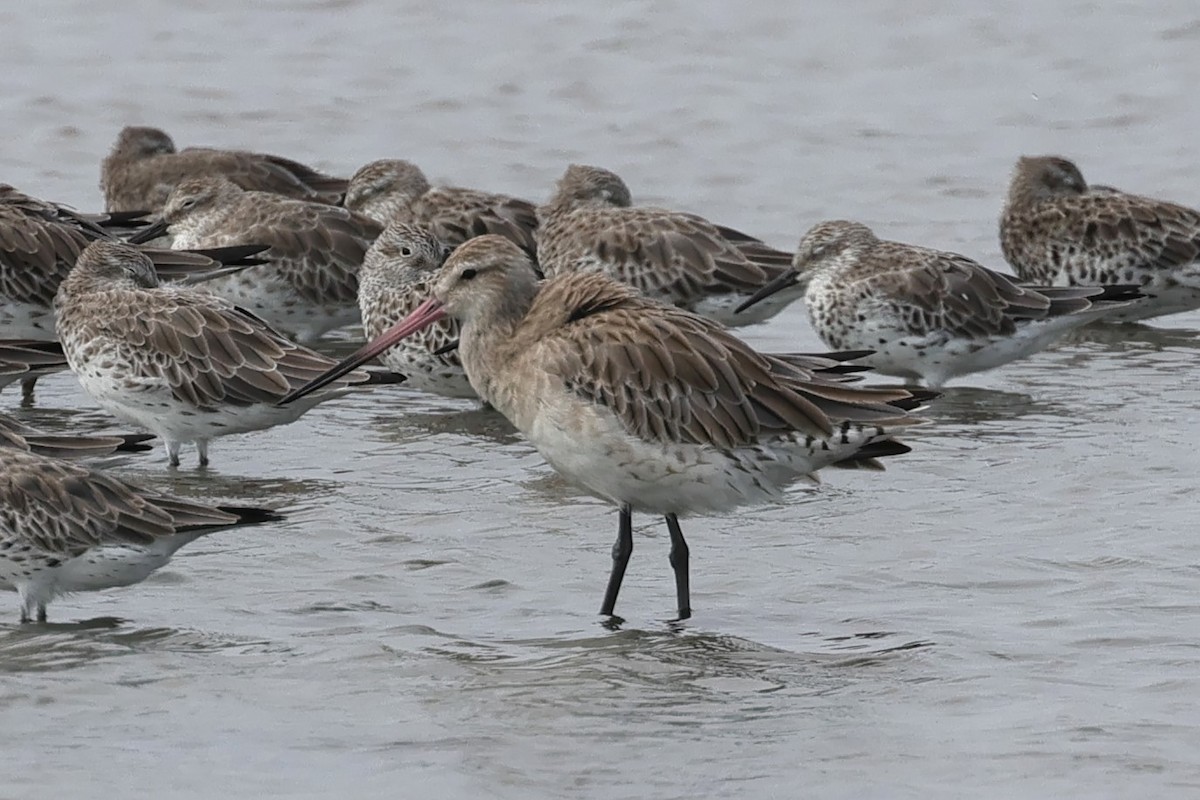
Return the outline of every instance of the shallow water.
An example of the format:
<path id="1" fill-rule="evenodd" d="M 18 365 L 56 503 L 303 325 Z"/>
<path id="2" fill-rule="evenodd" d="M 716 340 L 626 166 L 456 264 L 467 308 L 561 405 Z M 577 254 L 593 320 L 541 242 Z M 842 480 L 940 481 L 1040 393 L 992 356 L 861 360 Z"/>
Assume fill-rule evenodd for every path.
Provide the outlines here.
<path id="1" fill-rule="evenodd" d="M 818 491 L 796 490 L 786 505 L 688 521 L 696 618 L 676 627 L 665 530 L 645 516 L 619 608 L 627 624 L 611 632 L 596 617 L 617 516 L 564 486 L 501 420 L 463 404 L 387 389 L 325 405 L 290 427 L 214 444 L 214 469 L 168 471 L 162 453 L 113 461 L 120 474 L 187 494 L 282 506 L 287 522 L 203 538 L 141 587 L 59 600 L 48 626 L 18 627 L 13 597 L 0 625 L 0 796 L 108 797 L 121 790 L 163 797 L 808 797 L 1195 797 L 1200 786 L 1200 605 L 1195 472 L 1200 392 L 1194 380 L 1200 313 L 1138 328 L 1106 328 L 951 391 L 885 474 L 831 473 Z M 957 250 L 999 265 L 996 223 L 1009 166 L 1021 152 L 1073 155 L 1091 179 L 1200 206 L 1196 185 L 1200 19 L 1191 3 L 997 2 L 971 16 L 932 2 L 831 4 L 405 2 L 392 11 L 360 1 L 129 3 L 62 2 L 4 6 L 0 82 L 8 134 L 0 155 L 0 181 L 86 208 L 99 207 L 98 163 L 123 123 L 161 124 L 181 142 L 274 150 L 344 174 L 373 157 L 411 157 L 434 177 L 541 198 L 569 160 L 603 164 L 624 175 L 638 198 L 699 212 L 787 247 L 821 217 L 860 218 L 887 236 Z M 27 421 L 69 430 L 104 424 L 68 374 L 43 381 Z M 745 334 L 764 349 L 819 349 L 798 308 Z"/>

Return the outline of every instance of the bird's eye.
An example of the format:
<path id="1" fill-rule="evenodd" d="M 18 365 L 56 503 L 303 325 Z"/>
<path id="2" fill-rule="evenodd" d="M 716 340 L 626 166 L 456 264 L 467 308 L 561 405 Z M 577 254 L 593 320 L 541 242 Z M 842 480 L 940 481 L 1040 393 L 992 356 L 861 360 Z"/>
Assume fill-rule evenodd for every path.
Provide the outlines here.
<path id="1" fill-rule="evenodd" d="M 412 255 L 414 253 L 410 247 L 402 247 L 400 251 L 401 255 L 407 257 Z"/>
<path id="2" fill-rule="evenodd" d="M 185 200 L 180 204 L 180 208 L 186 209 L 195 206 L 196 202 L 196 198 L 189 198 Z"/>
<path id="3" fill-rule="evenodd" d="M 460 275 L 460 280 L 471 280 L 476 276 L 477 272 L 474 268 L 467 268 L 462 271 Z"/>

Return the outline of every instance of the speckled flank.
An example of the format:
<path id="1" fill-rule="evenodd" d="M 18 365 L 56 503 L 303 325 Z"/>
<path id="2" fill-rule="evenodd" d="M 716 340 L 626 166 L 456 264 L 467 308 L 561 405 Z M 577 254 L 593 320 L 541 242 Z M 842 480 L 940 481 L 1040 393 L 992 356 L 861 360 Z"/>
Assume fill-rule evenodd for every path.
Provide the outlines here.
<path id="1" fill-rule="evenodd" d="M 752 294 L 790 267 L 791 256 L 743 233 L 714 224 L 698 216 L 656 208 L 633 207 L 629 189 L 616 174 L 596 167 L 571 165 L 559 181 L 554 197 L 537 211 L 541 224 L 537 233 L 539 266 L 547 277 L 581 271 L 600 272 L 640 290 L 647 297 L 707 316 L 728 326 L 748 325 L 769 319 L 800 296 L 803 290 L 789 288 L 739 314 L 732 311 Z"/>
<path id="2" fill-rule="evenodd" d="M 422 302 L 432 296 L 432 281 L 450 249 L 425 228 L 397 221 L 390 224 L 374 243 L 366 255 L 360 279 L 359 302 L 367 339 L 374 339 L 408 315 Z M 473 398 L 477 396 L 465 374 L 456 352 L 436 353 L 459 338 L 458 322 L 447 319 L 403 340 L 380 355 L 379 360 L 392 371 L 405 375 L 407 387 L 450 397 Z"/>
<path id="3" fill-rule="evenodd" d="M 1076 165 L 1060 156 L 1022 157 L 1016 165 L 1000 222 L 1000 239 L 1004 255 L 1022 279 L 1062 286 L 1109 284 L 1134 284 L 1143 288 L 1148 300 L 1112 315 L 1115 320 L 1138 320 L 1200 308 L 1200 212 L 1169 202 L 1132 194 L 1107 186 L 1089 187 Z"/>

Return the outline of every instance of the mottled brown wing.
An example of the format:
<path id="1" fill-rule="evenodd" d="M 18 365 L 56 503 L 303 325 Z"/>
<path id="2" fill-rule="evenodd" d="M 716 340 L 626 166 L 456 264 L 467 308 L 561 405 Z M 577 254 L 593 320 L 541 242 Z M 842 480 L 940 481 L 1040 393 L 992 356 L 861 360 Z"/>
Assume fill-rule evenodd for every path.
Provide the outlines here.
<path id="1" fill-rule="evenodd" d="M 201 409 L 215 409 L 223 405 L 244 406 L 260 403 L 274 404 L 285 395 L 332 368 L 336 362 L 283 337 L 256 316 L 220 298 L 184 290 L 174 291 L 167 289 L 158 291 L 159 302 L 133 302 L 121 309 L 114 309 L 102 325 L 128 350 L 130 363 L 137 366 L 133 379 L 167 384 L 175 398 Z M 160 302 L 163 296 L 173 299 L 171 304 Z"/>
<path id="2" fill-rule="evenodd" d="M 34 454 L 12 447 L 2 447 L 0 451 L 0 518 L 9 529 L 17 531 L 35 548 L 49 554 L 73 557 L 98 544 L 123 542 L 147 545 L 157 538 L 174 532 L 171 515 L 156 506 L 131 487 L 98 471 L 73 463 Z"/>
<path id="3" fill-rule="evenodd" d="M 706 295 L 732 290 L 753 291 L 765 284 L 777 273 L 750 259 L 744 251 L 750 241 L 735 244 L 726 239 L 718 228 L 701 217 L 650 208 L 623 208 L 619 209 L 589 209 L 575 213 L 586 215 L 587 223 L 578 226 L 569 214 L 564 221 L 572 230 L 570 236 L 579 243 L 580 252 L 574 254 L 577 263 L 603 262 L 617 279 L 636 287 L 648 296 L 684 304 L 700 300 Z M 551 271 L 560 269 L 552 264 Z"/>
<path id="4" fill-rule="evenodd" d="M 1020 286 L 1004 275 L 990 270 L 962 255 L 882 241 L 868 256 L 876 263 L 881 262 L 887 269 L 870 271 L 873 275 L 863 280 L 867 283 L 878 283 L 881 293 L 886 292 L 892 302 L 907 310 L 913 334 L 922 334 L 937 330 L 971 338 L 1012 334 L 1017 320 L 1045 318 L 1050 306 L 1049 299 L 1034 289 Z"/>
<path id="5" fill-rule="evenodd" d="M 212 238 L 210 244 L 264 244 L 270 247 L 260 257 L 272 262 L 305 299 L 314 303 L 341 303 L 353 305 L 357 298 L 359 271 L 367 250 L 381 231 L 381 226 L 368 218 L 342 208 L 314 203 L 257 201 L 251 193 L 239 206 L 236 233 L 225 233 Z"/>
<path id="6" fill-rule="evenodd" d="M 838 423 L 896 421 L 906 415 L 887 403 L 910 396 L 903 389 L 862 389 L 847 385 L 841 375 L 822 376 L 795 358 L 786 361 L 759 354 L 719 325 L 689 313 L 654 303 L 601 275 L 580 275 L 547 281 L 526 318 L 556 320 L 544 330 L 530 333 L 534 343 L 525 357 L 540 368 L 560 377 L 569 390 L 613 410 L 629 433 L 653 442 L 707 444 L 725 448 L 755 444 L 764 438 L 793 432 L 818 438 L 831 435 Z"/>
<path id="7" fill-rule="evenodd" d="M 273 155 L 250 152 L 192 147 L 162 158 L 174 157 L 180 164 L 187 164 L 192 175 L 199 176 L 195 168 L 206 165 L 218 168 L 219 172 L 247 191 L 264 191 L 294 198 L 337 202 L 345 191 L 348 180 L 324 175 L 296 161 Z"/>
<path id="8" fill-rule="evenodd" d="M 454 247 L 472 238 L 488 234 L 498 234 L 510 240 L 532 257 L 537 253 L 534 232 L 538 225 L 535 206 L 529 202 L 509 196 L 458 188 L 433 188 L 413 204 L 412 211 L 415 222 L 426 226 L 445 244 Z"/>
<path id="9" fill-rule="evenodd" d="M 1061 225 L 1072 239 L 1079 241 L 1087 252 L 1104 256 L 1127 255 L 1132 251 L 1139 260 L 1128 265 L 1168 269 L 1188 264 L 1200 259 L 1200 213 L 1180 205 L 1131 194 L 1112 192 L 1065 198 L 1060 199 Z"/>
<path id="10" fill-rule="evenodd" d="M 57 222 L 51 215 L 14 203 L 0 202 L 0 294 L 9 299 L 48 306 L 52 303 L 59 284 L 66 277 L 82 249 L 94 238 L 79 228 Z"/>

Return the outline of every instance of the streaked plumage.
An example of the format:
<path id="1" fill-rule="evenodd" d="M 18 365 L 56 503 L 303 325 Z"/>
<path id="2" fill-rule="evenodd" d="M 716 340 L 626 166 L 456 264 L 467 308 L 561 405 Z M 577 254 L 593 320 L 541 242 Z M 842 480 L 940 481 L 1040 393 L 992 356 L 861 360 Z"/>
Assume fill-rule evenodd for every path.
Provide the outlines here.
<path id="1" fill-rule="evenodd" d="M 1011 181 L 1007 200 L 1000 222 L 1000 238 L 1004 255 L 1022 280 L 1065 286 L 1105 284 L 1132 284 L 1140 286 L 1148 299 L 1108 317 L 1118 321 L 1133 321 L 1200 308 L 1200 212 L 1177 204 L 1124 192 L 1108 186 L 1089 187 L 1076 165 L 1065 158 L 1048 156 L 1019 158 Z"/>
<path id="2" fill-rule="evenodd" d="M 869 349 L 875 352 L 861 360 L 882 373 L 921 381 L 935 388 L 963 374 L 991 369 L 1046 348 L 1070 330 L 1132 306 L 1140 295 L 1131 287 L 1032 287 L 1018 285 L 1009 277 L 986 268 L 963 255 L 880 239 L 865 225 L 847 221 L 825 221 L 808 230 L 800 242 L 792 271 L 762 293 L 794 284 L 805 287 L 805 300 L 811 324 L 827 345 L 836 349 Z"/>
<path id="3" fill-rule="evenodd" d="M 161 222 L 142 235 L 151 236 L 164 227 L 171 234 L 175 249 L 257 243 L 270 246 L 261 256 L 267 263 L 256 268 L 206 282 L 205 288 L 257 314 L 278 330 L 307 343 L 328 332 L 360 320 L 357 302 L 358 276 L 365 253 L 382 229 L 380 225 L 369 218 L 340 207 L 286 198 L 272 193 L 246 191 L 222 177 L 188 179 L 177 186 L 163 210 Z"/>
<path id="4" fill-rule="evenodd" d="M 98 590 L 138 583 L 166 563 L 180 547 L 215 529 L 276 519 L 277 515 L 262 509 L 212 506 L 142 489 L 82 465 L 29 452 L 21 438 L 0 429 L 0 588 L 19 592 L 22 622 L 46 620 L 46 605 L 58 596 L 74 592 Z"/>
<path id="5" fill-rule="evenodd" d="M 449 252 L 448 248 L 426 229 L 397 220 L 388 226 L 368 251 L 361 272 L 358 300 L 362 314 L 364 329 L 368 339 L 375 338 L 407 316 L 430 295 L 434 278 Z M 380 355 L 379 359 L 389 370 L 406 375 L 406 386 L 449 397 L 476 398 L 455 351 L 437 353 L 452 344 L 458 337 L 458 323 L 447 319 L 405 339 Z"/>
<path id="6" fill-rule="evenodd" d="M 738 305 L 790 267 L 791 256 L 739 231 L 714 224 L 697 215 L 647 207 L 633 207 L 629 189 L 616 174 L 596 167 L 571 165 L 559 181 L 553 199 L 538 209 L 537 256 L 539 267 L 547 277 L 578 271 L 599 271 L 640 290 L 647 297 L 694 312 L 730 326 L 751 324 L 771 318 L 802 293 L 782 292 L 744 314 L 733 313 Z"/>
<path id="7" fill-rule="evenodd" d="M 95 215 L 81 214 L 63 206 L 26 195 L 6 185 L 0 185 L 0 328 L 5 338 L 55 339 L 53 300 L 60 284 L 70 271 L 81 251 L 92 241 L 106 240 L 117 241 L 115 235 L 97 223 Z M 164 278 L 191 277 L 222 272 L 223 267 L 256 263 L 246 258 L 263 249 L 259 247 L 243 247 L 196 252 L 184 252 L 148 247 L 143 250 L 152 260 L 159 275 Z"/>
<path id="8" fill-rule="evenodd" d="M 394 221 L 407 222 L 430 230 L 440 241 L 453 248 L 471 238 L 486 234 L 497 234 L 509 239 L 533 257 L 536 251 L 534 233 L 538 223 L 534 204 L 512 196 L 457 187 L 432 187 L 419 167 L 405 160 L 379 160 L 361 167 L 350 180 L 344 203 L 346 207 L 368 216 L 385 226 Z"/>
<path id="9" fill-rule="evenodd" d="M 761 355 L 713 321 L 651 300 L 602 274 L 572 271 L 538 283 L 531 261 L 507 239 L 487 235 L 464 244 L 449 257 L 434 282 L 433 296 L 402 322 L 347 359 L 328 378 L 369 359 L 395 341 L 448 315 L 461 323 L 459 354 L 473 387 L 524 434 L 554 468 L 571 483 L 621 508 L 621 530 L 614 553 L 614 571 L 601 613 L 611 613 L 632 542 L 629 529 L 632 509 L 665 515 L 671 536 L 681 618 L 690 613 L 687 589 L 687 550 L 676 519 L 680 515 L 728 510 L 741 505 L 779 498 L 788 485 L 837 462 L 874 465 L 874 458 L 908 450 L 891 438 L 894 431 L 916 421 L 907 413 L 919 399 L 902 388 L 856 388 L 835 361 L 818 357 Z M 325 384 L 324 378 L 284 399 L 289 401 Z"/>
<path id="10" fill-rule="evenodd" d="M 181 442 L 196 442 L 201 465 L 207 464 L 207 444 L 214 437 L 263 429 L 292 422 L 317 403 L 339 394 L 348 384 L 367 380 L 363 372 L 337 384 L 332 392 L 311 396 L 306 403 L 285 407 L 276 404 L 287 393 L 328 369 L 334 362 L 283 337 L 257 317 L 223 298 L 185 287 L 159 286 L 148 259 L 131 245 L 97 241 L 86 248 L 58 292 L 59 333 L 68 362 L 87 393 L 104 409 L 163 438 L 172 465 L 178 464 Z"/>
<path id="11" fill-rule="evenodd" d="M 151 434 L 101 434 L 91 435 L 46 433 L 23 423 L 5 414 L 0 414 L 0 430 L 10 442 L 16 438 L 18 446 L 39 455 L 68 459 L 106 456 L 118 452 L 142 452 L 151 450 L 152 446 L 146 443 L 154 438 Z"/>
<path id="12" fill-rule="evenodd" d="M 347 180 L 323 174 L 303 164 L 278 156 L 244 151 L 203 148 L 188 148 L 178 152 L 173 141 L 163 130 L 149 127 L 129 126 L 120 132 L 112 150 L 103 162 L 100 187 L 104 194 L 107 211 L 159 211 L 176 185 L 188 178 L 222 175 L 245 189 L 270 192 L 289 197 L 328 203 L 339 202 L 346 189 Z"/>

